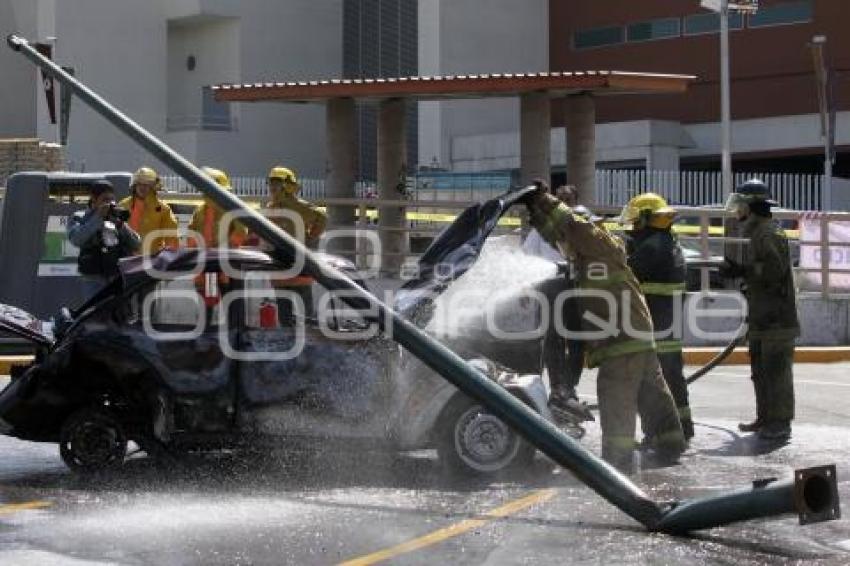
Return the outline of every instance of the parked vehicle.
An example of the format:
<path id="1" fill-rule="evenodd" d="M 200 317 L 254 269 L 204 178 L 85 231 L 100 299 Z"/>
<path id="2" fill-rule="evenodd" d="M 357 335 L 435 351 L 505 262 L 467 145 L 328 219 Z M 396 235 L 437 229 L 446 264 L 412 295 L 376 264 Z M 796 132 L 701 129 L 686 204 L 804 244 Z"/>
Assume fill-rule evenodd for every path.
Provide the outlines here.
<path id="1" fill-rule="evenodd" d="M 0 433 L 26 440 L 57 443 L 64 463 L 77 472 L 93 472 L 117 468 L 124 462 L 130 440 L 152 455 L 304 439 L 320 444 L 389 446 L 397 450 L 436 448 L 442 461 L 452 470 L 475 474 L 495 473 L 528 462 L 535 450 L 502 422 L 374 329 L 360 315 L 303 274 L 285 280 L 273 272 L 285 268 L 265 253 L 247 249 L 211 250 L 203 254 L 194 249 L 160 253 L 152 262 L 156 277 L 138 256 L 121 262 L 120 275 L 79 308 L 61 314 L 51 334 L 42 322 L 11 306 L 0 306 L 0 328 L 26 338 L 38 347 L 34 363 L 15 371 L 10 384 L 0 394 Z M 518 375 L 482 358 L 472 363 L 547 417 L 546 392 L 538 375 Z M 280 311 L 281 292 L 292 300 L 292 317 L 275 322 L 268 309 Z M 343 258 L 327 255 L 321 257 L 357 281 L 355 266 Z M 301 310 L 293 296 L 313 297 Z"/>

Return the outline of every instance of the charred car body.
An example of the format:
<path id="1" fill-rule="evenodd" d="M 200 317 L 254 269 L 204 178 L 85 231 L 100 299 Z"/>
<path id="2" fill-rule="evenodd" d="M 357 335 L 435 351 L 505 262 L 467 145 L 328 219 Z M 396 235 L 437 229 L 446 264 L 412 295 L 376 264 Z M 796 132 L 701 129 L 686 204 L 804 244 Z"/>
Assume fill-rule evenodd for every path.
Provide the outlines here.
<path id="1" fill-rule="evenodd" d="M 38 320 L 13 307 L 3 306 L 0 327 L 34 342 L 39 350 L 33 365 L 15 370 L 11 384 L 0 395 L 0 432 L 26 440 L 58 443 L 63 461 L 74 470 L 85 472 L 117 467 L 124 461 L 128 442 L 133 441 L 150 454 L 223 447 L 256 446 L 270 439 L 313 439 L 391 446 L 398 450 L 436 448 L 443 462 L 453 469 L 475 473 L 496 472 L 527 461 L 535 451 L 502 422 L 386 338 L 314 281 L 303 276 L 281 280 L 275 275 L 285 269 L 263 252 L 245 249 L 164 252 L 150 260 L 139 257 L 122 260 L 121 275 L 74 312 L 64 311 L 51 335 Z M 546 393 L 538 376 L 518 376 L 480 358 L 474 364 L 540 411 L 546 412 Z M 292 307 L 293 318 L 266 325 L 263 310 L 295 293 L 313 304 Z M 344 259 L 326 254 L 322 258 L 357 281 L 355 266 Z"/>

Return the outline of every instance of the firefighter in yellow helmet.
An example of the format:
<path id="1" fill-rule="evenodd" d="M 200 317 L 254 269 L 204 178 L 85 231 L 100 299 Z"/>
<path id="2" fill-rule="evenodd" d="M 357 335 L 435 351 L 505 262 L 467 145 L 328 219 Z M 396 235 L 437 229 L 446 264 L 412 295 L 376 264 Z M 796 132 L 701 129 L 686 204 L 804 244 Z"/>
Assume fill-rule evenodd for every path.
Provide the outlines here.
<path id="1" fill-rule="evenodd" d="M 156 253 L 164 248 L 176 248 L 178 244 L 178 223 L 169 205 L 161 201 L 158 196 L 158 192 L 162 187 L 162 182 L 156 171 L 149 167 L 140 167 L 132 176 L 130 187 L 131 195 L 119 202 L 119 207 L 126 209 L 131 213 L 127 224 L 142 237 L 141 253 Z"/>
<path id="2" fill-rule="evenodd" d="M 309 247 L 314 248 L 328 223 L 324 212 L 297 196 L 300 186 L 295 174 L 291 169 L 280 166 L 271 167 L 267 180 L 271 199 L 265 207 L 272 210 L 287 210 L 296 214 L 303 224 L 303 230 L 296 228 L 296 220 L 288 216 L 269 216 L 270 220 L 279 226 L 290 235 L 297 236 L 299 232 L 303 233 L 304 243 Z"/>
<path id="3" fill-rule="evenodd" d="M 232 220 L 225 236 L 220 229 L 220 224 L 225 211 L 205 196 L 202 203 L 194 212 L 189 227 L 190 231 L 200 234 L 206 247 L 237 247 L 243 244 L 247 235 L 247 229 L 240 223 Z M 227 190 L 232 191 L 230 180 L 225 172 L 209 167 L 202 167 L 202 171 L 212 179 L 220 186 Z M 197 246 L 198 243 L 190 233 L 189 240 L 190 246 Z"/>
<path id="4" fill-rule="evenodd" d="M 682 303 L 685 290 L 686 268 L 682 249 L 671 229 L 676 213 L 660 195 L 650 192 L 634 196 L 624 207 L 619 220 L 627 229 L 624 236 L 628 265 L 637 278 L 648 305 L 655 331 L 656 347 L 664 378 L 676 403 L 684 435 L 689 440 L 694 434 L 694 430 L 683 367 L 681 332 L 675 313 L 683 313 Z M 644 441 L 651 442 L 652 438 L 648 436 Z"/>
<path id="5" fill-rule="evenodd" d="M 546 191 L 546 184 L 537 180 L 538 190 L 526 198 L 531 223 L 544 239 L 572 261 L 578 278 L 579 307 L 582 312 L 582 327 L 587 343 L 587 362 L 590 367 L 598 367 L 597 386 L 602 434 L 602 458 L 624 471 L 632 471 L 634 464 L 636 413 L 640 414 L 643 427 L 656 441 L 652 454 L 661 461 L 674 462 L 687 446 L 672 396 L 661 374 L 655 351 L 652 321 L 638 282 L 626 262 L 624 246 L 619 239 L 580 215 Z"/>

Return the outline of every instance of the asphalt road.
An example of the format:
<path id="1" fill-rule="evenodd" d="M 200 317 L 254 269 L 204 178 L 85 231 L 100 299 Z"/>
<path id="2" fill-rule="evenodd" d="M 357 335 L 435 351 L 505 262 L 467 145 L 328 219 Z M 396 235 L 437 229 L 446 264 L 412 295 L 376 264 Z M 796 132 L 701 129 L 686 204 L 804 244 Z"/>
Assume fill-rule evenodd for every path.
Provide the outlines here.
<path id="1" fill-rule="evenodd" d="M 688 538 L 651 534 L 570 476 L 541 457 L 524 473 L 488 484 L 460 482 L 443 476 L 433 454 L 272 454 L 267 458 L 235 458 L 231 455 L 195 458 L 169 469 L 158 469 L 143 457 L 132 459 L 121 474 L 95 482 L 79 480 L 63 468 L 54 445 L 31 444 L 0 436 L 0 564 L 41 566 L 97 564 L 220 565 L 375 563 L 416 564 L 850 564 L 850 522 L 846 519 L 801 527 L 793 516 L 742 523 L 712 530 Z M 850 364 L 796 366 L 797 418 L 791 443 L 768 447 L 736 432 L 735 423 L 752 417 L 752 392 L 745 367 L 722 367 L 691 387 L 692 406 L 698 423 L 696 438 L 680 466 L 640 471 L 633 479 L 659 502 L 747 487 L 754 478 L 789 477 L 794 468 L 837 463 L 840 497 L 850 502 L 850 410 L 846 403 L 850 389 Z M 598 452 L 598 427 L 592 423 L 583 443 Z M 583 379 L 580 391 L 592 400 L 594 377 L 591 371 Z"/>

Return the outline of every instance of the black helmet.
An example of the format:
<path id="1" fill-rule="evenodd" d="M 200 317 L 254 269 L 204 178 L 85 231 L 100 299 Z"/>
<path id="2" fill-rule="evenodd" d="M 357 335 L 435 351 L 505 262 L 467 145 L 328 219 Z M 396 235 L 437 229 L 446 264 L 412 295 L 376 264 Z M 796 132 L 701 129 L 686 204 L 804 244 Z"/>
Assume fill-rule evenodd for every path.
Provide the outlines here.
<path id="1" fill-rule="evenodd" d="M 734 192 L 730 194 L 726 204 L 727 210 L 733 210 L 740 204 L 749 204 L 763 203 L 768 206 L 776 206 L 780 203 L 770 198 L 771 194 L 769 188 L 761 179 L 753 178 L 737 186 Z"/>

